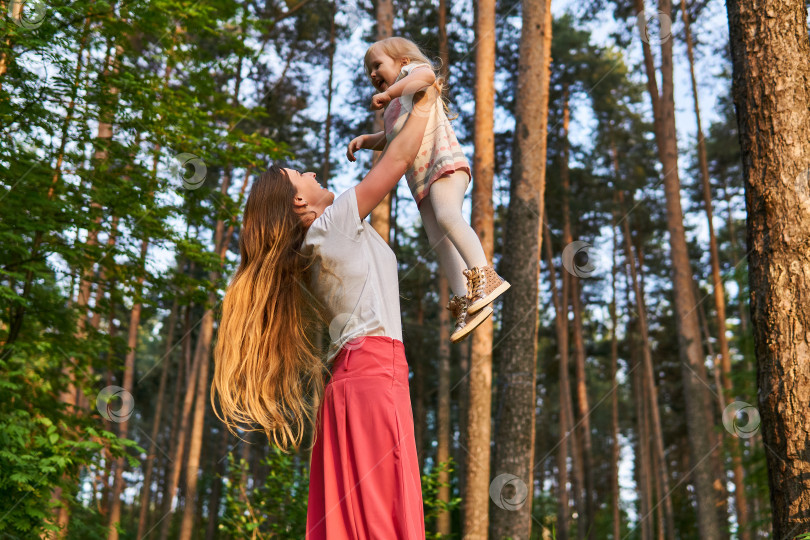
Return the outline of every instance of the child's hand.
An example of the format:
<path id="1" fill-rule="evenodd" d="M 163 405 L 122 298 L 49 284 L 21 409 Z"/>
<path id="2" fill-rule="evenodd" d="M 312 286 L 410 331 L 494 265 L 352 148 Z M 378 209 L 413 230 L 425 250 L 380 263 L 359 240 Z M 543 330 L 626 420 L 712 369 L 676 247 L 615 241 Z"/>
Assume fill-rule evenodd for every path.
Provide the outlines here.
<path id="1" fill-rule="evenodd" d="M 355 138 L 349 143 L 346 155 L 348 160 L 352 162 L 356 161 L 354 154 L 354 152 L 364 147 L 364 140 L 367 135 L 362 135 Z"/>
<path id="2" fill-rule="evenodd" d="M 373 96 L 371 104 L 371 110 L 378 110 L 384 108 L 391 100 L 391 96 L 386 92 L 379 93 Z"/>

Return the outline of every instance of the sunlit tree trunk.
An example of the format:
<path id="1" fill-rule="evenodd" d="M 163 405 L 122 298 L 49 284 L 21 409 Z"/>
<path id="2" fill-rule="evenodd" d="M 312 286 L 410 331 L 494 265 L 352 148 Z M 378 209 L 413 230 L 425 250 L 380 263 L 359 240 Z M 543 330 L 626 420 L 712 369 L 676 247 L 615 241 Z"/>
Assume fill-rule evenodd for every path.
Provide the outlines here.
<path id="1" fill-rule="evenodd" d="M 410 362 L 414 375 L 409 385 L 411 394 L 414 423 L 414 434 L 419 470 L 423 471 L 424 461 L 425 436 L 427 429 L 426 422 L 425 391 L 426 371 L 429 366 L 428 362 L 420 355 L 416 355 Z M 417 302 L 416 323 L 420 329 L 424 327 L 424 307 L 422 299 L 423 295 L 419 294 Z"/>
<path id="2" fill-rule="evenodd" d="M 492 372 L 493 323 L 491 316 L 479 326 L 471 336 L 469 367 L 468 406 L 466 412 L 466 440 L 468 452 L 466 466 L 465 490 L 463 494 L 464 516 L 464 537 L 473 540 L 484 540 L 488 537 L 489 508 Z M 494 210 L 492 200 L 494 169 L 494 105 L 495 39 L 495 0 L 481 0 L 475 4 L 475 33 L 478 39 L 475 51 L 475 88 L 474 139 L 472 204 L 471 223 L 480 240 L 487 260 L 491 262 L 494 254 Z"/>
<path id="3" fill-rule="evenodd" d="M 122 385 L 125 391 L 132 393 L 134 377 L 134 366 L 140 320 L 142 309 L 142 303 L 141 299 L 144 279 L 144 273 L 140 272 L 133 293 L 134 303 L 130 314 L 127 347 Z M 120 457 L 116 459 L 113 488 L 109 518 L 108 540 L 115 540 L 119 538 L 118 529 L 121 512 L 121 497 L 124 487 L 123 471 L 125 463 L 125 457 Z M 145 261 L 150 239 L 146 236 L 142 241 L 139 268 L 145 269 Z M 129 420 L 127 419 L 120 423 L 119 437 L 123 439 L 127 438 L 129 430 Z"/>
<path id="4" fill-rule="evenodd" d="M 372 211 L 370 217 L 372 226 L 388 244 L 390 241 L 392 195 L 390 192 Z M 393 36 L 393 27 L 394 11 L 393 0 L 375 0 L 376 12 L 376 20 L 377 30 L 376 39 L 381 40 Z M 373 132 L 378 132 L 384 130 L 383 114 L 383 110 L 376 111 L 373 126 Z M 376 163 L 379 159 L 381 152 L 374 151 L 373 163 Z"/>
<path id="5" fill-rule="evenodd" d="M 141 495 L 137 538 L 142 538 L 146 530 L 148 511 L 150 505 L 152 477 L 154 466 L 155 455 L 158 448 L 156 442 L 159 435 L 162 420 L 168 375 L 171 365 L 171 352 L 174 346 L 174 333 L 179 307 L 177 298 L 175 298 L 166 328 L 166 345 L 164 354 L 162 358 L 163 364 L 157 394 L 152 428 L 150 436 L 150 445 L 144 465 L 144 477 Z"/>
<path id="6" fill-rule="evenodd" d="M 437 464 L 446 461 L 450 458 L 450 443 L 451 435 L 450 412 L 451 407 L 450 398 L 450 333 L 449 329 L 450 321 L 449 312 L 444 308 L 449 300 L 449 285 L 445 276 L 440 276 L 439 281 L 439 323 L 438 336 L 439 340 L 438 363 L 438 389 L 436 419 L 436 437 L 437 441 L 436 456 Z M 451 531 L 450 512 L 442 512 L 437 517 L 436 532 L 442 535 L 449 535 Z M 451 493 L 449 487 L 450 475 L 443 471 L 438 478 L 439 482 L 449 485 L 439 487 L 437 496 L 440 501 L 449 502 Z"/>
<path id="7" fill-rule="evenodd" d="M 543 220 L 546 162 L 551 34 L 551 0 L 523 0 L 515 112 L 515 141 L 511 174 L 509 206 L 505 225 L 508 232 L 503 255 L 503 274 L 515 290 L 506 293 L 503 303 L 503 327 L 508 330 L 502 340 L 502 350 L 499 354 L 499 385 L 498 394 L 500 414 L 496 424 L 496 440 L 493 470 L 494 475 L 509 474 L 525 484 L 526 497 L 515 510 L 494 507 L 490 532 L 495 537 L 529 538 L 531 534 L 533 489 L 528 489 L 533 481 L 537 358 L 537 333 L 540 237 L 538 233 Z"/>
<path id="8" fill-rule="evenodd" d="M 662 38 L 660 46 L 661 54 L 661 92 L 659 93 L 656 70 L 650 45 L 647 41 L 641 40 L 648 88 L 655 120 L 655 134 L 662 171 L 670 249 L 675 318 L 677 326 L 684 394 L 686 402 L 686 420 L 692 468 L 691 482 L 695 489 L 697 501 L 698 527 L 702 540 L 720 540 L 726 524 L 719 521 L 715 509 L 718 497 L 713 484 L 715 469 L 711 430 L 707 429 L 712 423 L 710 399 L 696 310 L 696 301 L 693 291 L 693 279 L 684 229 L 678 163 L 677 135 L 675 121 L 673 58 L 673 39 Z M 659 18 L 671 21 L 672 0 L 658 0 Z M 635 0 L 636 12 L 644 12 L 644 0 Z"/>
<path id="9" fill-rule="evenodd" d="M 437 441 L 436 460 L 440 463 L 449 459 L 450 455 L 451 425 L 451 396 L 450 379 L 451 375 L 450 358 L 450 313 L 445 308 L 449 300 L 449 284 L 445 275 L 439 277 L 439 332 L 438 373 L 437 426 Z M 449 49 L 446 26 L 447 12 L 445 0 L 439 0 L 438 12 L 439 54 L 441 61 L 441 74 L 446 81 L 449 75 Z M 437 516 L 436 525 L 436 532 L 441 535 L 451 535 L 451 517 L 449 512 L 442 512 Z M 445 502 L 449 502 L 451 495 L 450 484 L 450 474 L 442 472 L 439 477 L 439 482 L 449 486 L 441 486 L 438 491 L 438 499 Z"/>
<path id="10" fill-rule="evenodd" d="M 577 526 L 577 538 L 592 538 L 594 514 L 593 502 L 594 490 L 592 475 L 591 456 L 590 418 L 585 373 L 586 354 L 583 333 L 583 326 L 581 300 L 581 288 L 577 277 L 568 273 L 562 277 L 570 284 L 569 295 L 573 316 L 573 340 L 575 376 L 576 436 L 574 440 L 578 447 L 577 452 L 579 459 L 574 461 L 575 497 L 578 513 Z M 562 99 L 563 113 L 561 142 L 562 148 L 560 163 L 560 178 L 562 191 L 563 245 L 566 246 L 573 241 L 572 220 L 570 204 L 569 142 L 568 135 L 570 119 L 569 88 L 565 85 Z M 564 319 L 567 325 L 568 305 L 564 305 Z"/>
<path id="11" fill-rule="evenodd" d="M 690 27 L 691 23 L 686 1 L 683 1 L 680 9 L 684 26 L 697 129 L 697 146 L 704 205 L 709 235 L 713 293 L 717 327 L 717 340 L 720 357 L 711 356 L 720 365 L 722 386 L 718 386 L 718 391 L 723 393 L 727 399 L 734 399 L 731 377 L 731 361 L 728 338 L 726 332 L 726 307 L 725 290 L 721 276 L 717 241 L 714 229 L 712 201 L 707 152 L 702 126 L 692 39 Z M 742 447 L 738 438 L 730 438 L 733 478 L 735 489 L 734 493 L 739 540 L 751 540 L 748 529 L 748 517 L 743 468 L 741 455 Z M 723 408 L 727 400 L 723 399 Z"/>
<path id="12" fill-rule="evenodd" d="M 195 391 L 194 415 L 191 425 L 188 456 L 185 464 L 186 472 L 186 498 L 179 536 L 180 540 L 189 540 L 192 534 L 195 515 L 194 501 L 197 493 L 200 457 L 202 445 L 204 417 L 209 395 L 208 376 L 210 360 L 210 347 L 213 335 L 214 309 L 217 300 L 215 292 L 210 292 L 202 320 L 194 354 L 194 363 L 198 365 L 198 379 Z M 225 233 L 224 220 L 220 217 L 216 223 L 214 235 L 215 251 L 223 264 L 230 242 L 230 234 Z M 226 168 L 220 191 L 222 197 L 228 197 L 227 191 L 231 183 L 231 170 Z M 219 271 L 209 272 L 209 282 L 216 283 L 219 279 Z M 239 96 L 239 83 L 233 95 Z M 228 233 L 233 231 L 229 228 Z"/>
<path id="13" fill-rule="evenodd" d="M 569 492 L 567 488 L 568 478 L 568 447 L 571 443 L 572 457 L 576 455 L 577 447 L 569 437 L 573 426 L 573 407 L 571 400 L 568 363 L 569 359 L 569 351 L 567 318 L 565 314 L 567 310 L 569 281 L 564 270 L 561 272 L 562 284 L 561 294 L 557 288 L 549 229 L 547 224 L 544 228 L 544 248 L 549 269 L 549 277 L 552 299 L 555 310 L 555 326 L 559 357 L 559 399 L 560 419 L 559 426 L 560 440 L 557 446 L 557 492 L 558 508 L 556 528 L 557 540 L 568 540 L 570 532 Z"/>
<path id="14" fill-rule="evenodd" d="M 616 228 L 616 213 L 615 208 L 612 213 L 611 230 L 613 244 L 611 252 L 611 302 L 609 308 L 611 323 L 611 349 L 610 382 L 614 385 L 611 397 L 611 491 L 612 530 L 614 539 L 619 539 L 621 527 L 619 475 L 620 446 L 619 441 L 619 399 L 618 384 L 616 376 L 618 371 L 618 345 L 617 328 L 618 324 L 617 309 L 617 294 L 616 290 L 617 266 L 616 256 L 618 249 L 618 236 Z M 614 196 L 614 206 L 616 201 L 616 196 Z"/>
<path id="15" fill-rule="evenodd" d="M 328 80 L 327 85 L 327 110 L 325 122 L 324 139 L 324 155 L 320 182 L 324 187 L 328 187 L 331 172 L 330 168 L 332 113 L 333 90 L 334 60 L 336 48 L 335 40 L 336 38 L 336 26 L 335 19 L 336 7 L 335 0 L 330 4 L 331 18 L 330 23 L 329 46 Z"/>
<path id="16" fill-rule="evenodd" d="M 768 469 L 774 538 L 791 538 L 810 529 L 810 462 L 807 458 L 807 439 L 810 430 L 810 364 L 810 312 L 807 308 L 810 303 L 810 110 L 807 105 L 810 101 L 810 43 L 808 39 L 806 6 L 803 0 L 764 0 L 758 4 L 729 0 L 727 4 L 734 78 L 734 95 L 742 154 L 746 198 L 751 320 L 753 324 L 758 377 L 758 404 Z"/>
<path id="17" fill-rule="evenodd" d="M 635 304 L 638 314 L 637 324 L 640 343 L 638 347 L 641 351 L 641 373 L 646 395 L 650 398 L 642 410 L 646 413 L 649 409 L 651 433 L 655 457 L 655 467 L 658 473 L 657 478 L 663 493 L 663 500 L 658 499 L 663 506 L 668 538 L 674 538 L 675 532 L 672 503 L 670 495 L 668 466 L 667 466 L 657 389 L 654 376 L 655 371 L 652 360 L 651 342 L 649 334 L 647 316 L 642 287 L 636 266 L 636 256 L 633 249 L 628 215 L 622 221 L 624 252 L 629 274 L 629 283 L 635 298 Z M 618 174 L 616 153 L 614 151 L 614 173 Z M 624 194 L 619 190 L 619 202 L 622 206 L 624 202 Z"/>

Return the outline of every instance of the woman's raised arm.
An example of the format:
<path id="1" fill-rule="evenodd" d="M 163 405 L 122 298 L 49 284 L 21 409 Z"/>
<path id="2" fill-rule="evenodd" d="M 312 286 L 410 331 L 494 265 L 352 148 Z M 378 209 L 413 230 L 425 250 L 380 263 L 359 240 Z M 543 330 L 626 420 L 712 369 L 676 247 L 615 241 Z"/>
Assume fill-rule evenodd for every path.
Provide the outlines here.
<path id="1" fill-rule="evenodd" d="M 364 219 L 384 198 L 391 191 L 413 162 L 420 148 L 431 107 L 435 104 L 438 94 L 434 85 L 418 93 L 414 96 L 413 106 L 400 133 L 388 144 L 380 159 L 359 184 L 355 187 L 355 191 L 360 219 Z"/>

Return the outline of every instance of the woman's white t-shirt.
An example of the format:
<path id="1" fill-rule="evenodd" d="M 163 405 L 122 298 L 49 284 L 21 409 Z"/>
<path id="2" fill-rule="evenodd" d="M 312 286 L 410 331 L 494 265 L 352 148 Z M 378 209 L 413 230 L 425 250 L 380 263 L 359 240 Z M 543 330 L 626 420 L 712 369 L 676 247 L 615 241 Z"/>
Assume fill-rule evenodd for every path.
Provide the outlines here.
<path id="1" fill-rule="evenodd" d="M 337 197 L 310 226 L 303 242 L 302 249 L 305 253 L 310 249 L 315 256 L 309 287 L 315 297 L 313 301 L 321 302 L 329 321 L 330 346 L 327 355 L 327 363 L 331 361 L 348 341 L 361 336 L 387 336 L 402 341 L 397 262 L 394 253 L 378 233 L 366 222 L 360 219 L 354 186 Z"/>

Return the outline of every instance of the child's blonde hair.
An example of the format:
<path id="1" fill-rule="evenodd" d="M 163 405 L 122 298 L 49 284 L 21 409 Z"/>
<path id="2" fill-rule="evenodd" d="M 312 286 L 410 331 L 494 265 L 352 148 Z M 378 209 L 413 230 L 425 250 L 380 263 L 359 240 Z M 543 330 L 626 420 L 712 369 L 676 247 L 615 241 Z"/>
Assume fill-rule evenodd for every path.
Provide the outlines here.
<path id="1" fill-rule="evenodd" d="M 367 50 L 364 57 L 364 66 L 366 75 L 370 77 L 371 69 L 370 70 L 369 60 L 372 53 L 377 50 L 397 61 L 405 59 L 410 63 L 425 63 L 433 70 L 442 101 L 445 112 L 450 116 L 450 111 L 447 104 L 444 88 L 445 82 L 444 77 L 441 76 L 433 62 L 424 54 L 417 44 L 406 38 L 394 36 L 380 40 L 372 44 Z"/>

